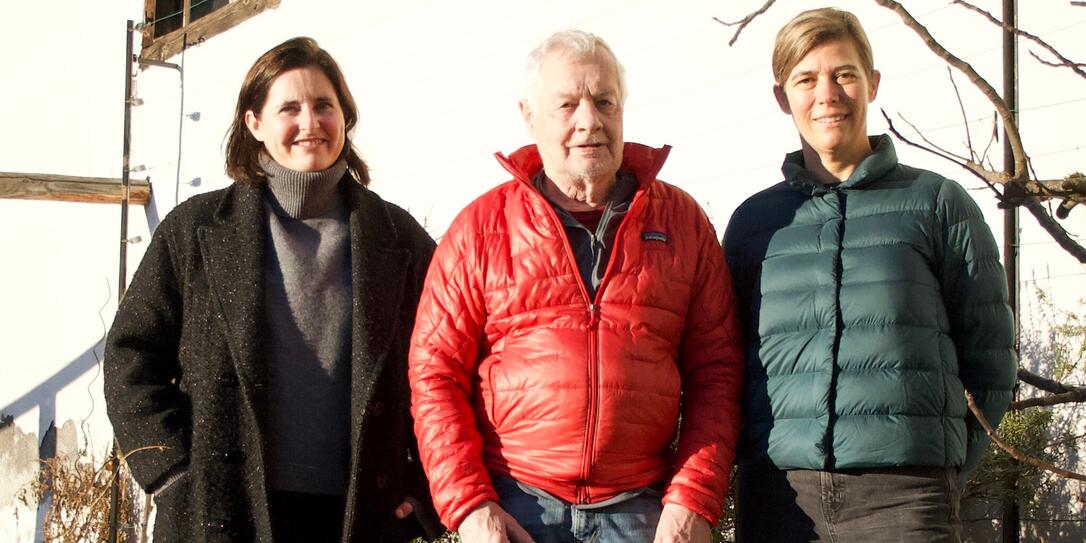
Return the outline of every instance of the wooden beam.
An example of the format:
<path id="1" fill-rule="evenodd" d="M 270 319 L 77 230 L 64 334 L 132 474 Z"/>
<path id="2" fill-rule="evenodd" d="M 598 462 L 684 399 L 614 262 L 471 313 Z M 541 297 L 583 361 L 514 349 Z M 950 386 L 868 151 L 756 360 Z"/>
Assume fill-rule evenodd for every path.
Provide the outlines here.
<path id="1" fill-rule="evenodd" d="M 143 27 L 143 37 L 141 45 L 141 48 L 146 48 L 152 43 L 154 35 L 154 24 L 156 12 L 156 0 L 144 0 L 144 18 L 143 22 L 146 26 Z"/>
<path id="2" fill-rule="evenodd" d="M 0 172 L 0 198 L 119 204 L 123 197 L 123 187 L 120 179 L 82 177 L 45 174 Z M 145 205 L 150 201 L 151 191 L 150 183 L 144 180 L 132 180 L 130 186 L 130 203 L 136 205 Z"/>
<path id="3" fill-rule="evenodd" d="M 266 10 L 278 7 L 280 0 L 234 0 L 228 5 L 218 9 L 195 21 L 154 40 L 148 46 L 145 33 L 144 47 L 140 54 L 142 58 L 163 61 L 179 53 L 185 47 L 196 45 L 215 35 L 221 33 Z M 182 42 L 187 35 L 187 44 Z"/>

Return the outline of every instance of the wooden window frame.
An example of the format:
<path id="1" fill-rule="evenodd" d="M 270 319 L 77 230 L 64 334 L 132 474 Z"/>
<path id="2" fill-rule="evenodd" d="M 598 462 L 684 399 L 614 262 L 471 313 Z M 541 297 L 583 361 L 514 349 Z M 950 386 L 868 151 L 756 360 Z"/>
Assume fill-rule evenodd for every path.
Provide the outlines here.
<path id="1" fill-rule="evenodd" d="M 149 24 L 143 28 L 143 47 L 140 57 L 148 59 L 162 61 L 180 53 L 183 48 L 198 44 L 237 25 L 246 20 L 266 10 L 277 8 L 281 0 L 232 0 L 228 5 L 215 10 L 195 21 L 189 22 L 186 8 L 185 21 L 181 28 L 155 38 L 153 24 Z M 145 21 L 155 21 L 155 0 L 145 0 Z"/>

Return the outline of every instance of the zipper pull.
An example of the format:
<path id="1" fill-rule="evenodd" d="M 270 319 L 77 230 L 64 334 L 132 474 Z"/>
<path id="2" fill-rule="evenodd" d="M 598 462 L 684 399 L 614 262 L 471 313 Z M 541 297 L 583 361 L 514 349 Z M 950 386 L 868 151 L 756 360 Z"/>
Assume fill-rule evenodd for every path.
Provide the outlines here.
<path id="1" fill-rule="evenodd" d="M 588 305 L 589 319 L 589 329 L 595 331 L 598 327 L 600 316 L 600 311 L 599 306 L 593 303 Z"/>

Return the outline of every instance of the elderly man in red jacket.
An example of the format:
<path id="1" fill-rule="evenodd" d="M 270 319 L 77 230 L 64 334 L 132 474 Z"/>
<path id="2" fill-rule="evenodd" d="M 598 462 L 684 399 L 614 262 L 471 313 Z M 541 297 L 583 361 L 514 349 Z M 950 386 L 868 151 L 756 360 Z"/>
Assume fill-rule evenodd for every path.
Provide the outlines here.
<path id="1" fill-rule="evenodd" d="M 478 198 L 456 217 L 436 251 L 421 299 L 409 357 L 413 412 L 421 456 L 441 519 L 467 543 L 496 541 L 709 542 L 710 527 L 722 511 L 737 436 L 742 362 L 730 280 L 713 227 L 691 196 L 657 179 L 670 147 L 657 149 L 623 141 L 624 71 L 608 46 L 599 37 L 575 30 L 552 35 L 530 54 L 521 112 L 535 143 L 498 159 L 514 178 Z"/>

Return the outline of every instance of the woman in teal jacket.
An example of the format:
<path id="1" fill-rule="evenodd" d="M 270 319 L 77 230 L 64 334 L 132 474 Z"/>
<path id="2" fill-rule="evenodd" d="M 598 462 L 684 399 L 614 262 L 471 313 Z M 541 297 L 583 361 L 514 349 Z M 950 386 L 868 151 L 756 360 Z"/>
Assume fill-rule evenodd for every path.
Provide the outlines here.
<path id="1" fill-rule="evenodd" d="M 1010 401 L 1016 370 L 1013 323 L 997 246 L 977 206 L 959 185 L 934 173 L 899 164 L 889 136 L 867 136 L 866 107 L 877 95 L 880 80 L 865 33 L 853 15 L 833 8 L 803 12 L 778 32 L 774 53 L 775 95 L 782 110 L 793 117 L 803 148 L 786 156 L 782 169 L 785 180 L 749 198 L 733 215 L 723 242 L 733 275 L 748 345 L 742 430 L 739 448 L 737 523 L 739 541 L 959 541 L 958 492 L 989 443 L 984 431 L 968 411 L 964 391 L 970 392 L 989 421 L 997 425 Z"/>

